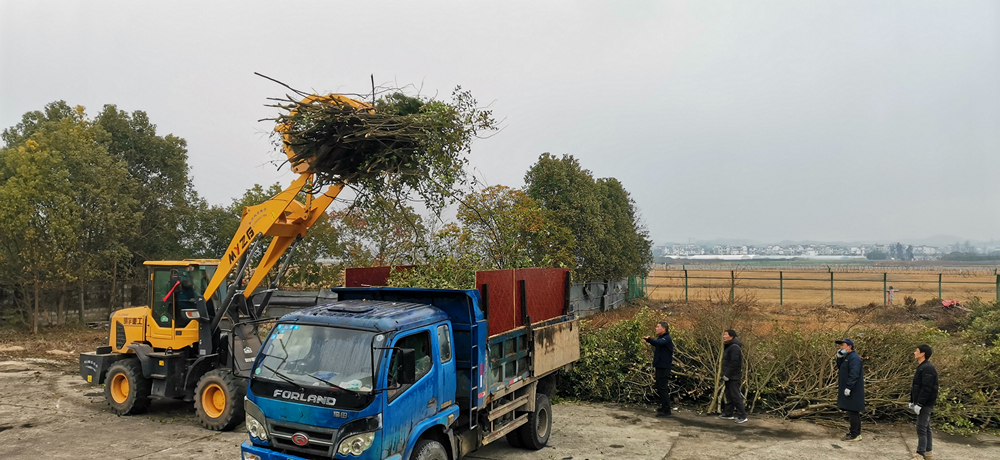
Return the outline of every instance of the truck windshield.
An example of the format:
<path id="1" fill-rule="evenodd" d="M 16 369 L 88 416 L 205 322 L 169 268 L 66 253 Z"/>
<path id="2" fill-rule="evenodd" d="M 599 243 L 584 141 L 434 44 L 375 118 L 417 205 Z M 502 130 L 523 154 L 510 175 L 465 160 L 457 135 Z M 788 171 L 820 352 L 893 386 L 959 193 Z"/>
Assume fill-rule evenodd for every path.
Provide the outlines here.
<path id="1" fill-rule="evenodd" d="M 358 392 L 369 392 L 373 389 L 372 346 L 380 346 L 384 337 L 371 332 L 324 326 L 279 324 L 272 330 L 262 353 L 262 358 L 254 372 L 253 378 L 293 383 L 304 389 L 340 389 Z M 375 365 L 379 364 L 377 354 Z"/>

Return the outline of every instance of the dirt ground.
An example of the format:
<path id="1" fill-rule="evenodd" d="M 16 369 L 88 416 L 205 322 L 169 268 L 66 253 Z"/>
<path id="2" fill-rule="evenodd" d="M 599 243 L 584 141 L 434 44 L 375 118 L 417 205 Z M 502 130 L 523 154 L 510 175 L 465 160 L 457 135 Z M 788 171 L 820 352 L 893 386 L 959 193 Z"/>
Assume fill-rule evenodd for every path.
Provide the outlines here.
<path id="1" fill-rule="evenodd" d="M 562 402 L 553 408 L 553 433 L 547 448 L 537 452 L 511 448 L 503 439 L 471 455 L 475 459 L 599 459 L 610 458 L 651 459 L 909 459 L 916 445 L 912 426 L 865 425 L 862 443 L 846 443 L 838 440 L 846 429 L 846 424 L 830 426 L 751 415 L 751 422 L 741 425 L 683 408 L 671 419 L 654 418 L 650 409 Z M 247 438 L 243 426 L 225 434 L 208 431 L 199 426 L 190 403 L 154 401 L 148 414 L 121 418 L 109 412 L 101 387 L 86 384 L 77 374 L 76 357 L 12 357 L 0 351 L 0 459 L 37 459 L 40 455 L 48 459 L 158 459 L 181 458 L 239 459 L 239 444 Z M 939 459 L 1000 459 L 1000 438 L 982 435 L 966 438 L 936 435 L 934 451 Z"/>

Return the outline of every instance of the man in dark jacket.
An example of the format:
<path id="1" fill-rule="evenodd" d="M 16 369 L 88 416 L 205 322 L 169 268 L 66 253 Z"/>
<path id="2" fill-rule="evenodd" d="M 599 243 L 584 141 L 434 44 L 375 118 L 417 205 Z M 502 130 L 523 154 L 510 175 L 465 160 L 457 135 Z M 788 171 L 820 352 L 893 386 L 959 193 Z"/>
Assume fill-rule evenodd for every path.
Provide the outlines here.
<path id="1" fill-rule="evenodd" d="M 741 388 L 742 366 L 742 344 L 738 338 L 736 331 L 730 329 L 723 332 L 724 347 L 721 370 L 727 401 L 723 405 L 722 412 L 719 418 L 728 419 L 736 419 L 736 423 L 745 423 L 747 419 Z"/>
<path id="2" fill-rule="evenodd" d="M 838 393 L 837 406 L 848 414 L 848 418 L 850 422 L 850 432 L 845 436 L 844 441 L 858 441 L 862 440 L 860 412 L 864 411 L 864 382 L 861 358 L 854 350 L 854 342 L 850 339 L 844 339 L 835 341 L 840 347 L 837 353 L 838 383 Z"/>
<path id="3" fill-rule="evenodd" d="M 672 357 L 674 350 L 674 346 L 669 331 L 669 324 L 665 321 L 661 321 L 655 326 L 656 338 L 644 337 L 645 341 L 654 347 L 653 366 L 655 370 L 655 376 L 656 390 L 660 398 L 661 406 L 657 410 L 657 417 L 667 417 L 671 416 L 671 405 L 669 393 L 669 379 L 671 375 L 672 365 Z"/>
<path id="4" fill-rule="evenodd" d="M 909 407 L 917 416 L 916 426 L 918 438 L 918 442 L 915 459 L 920 458 L 929 459 L 933 458 L 932 451 L 932 439 L 930 425 L 930 417 L 938 395 L 938 375 L 936 369 L 929 360 L 932 354 L 932 348 L 926 344 L 920 344 L 914 352 L 914 357 L 918 364 L 912 383 Z"/>

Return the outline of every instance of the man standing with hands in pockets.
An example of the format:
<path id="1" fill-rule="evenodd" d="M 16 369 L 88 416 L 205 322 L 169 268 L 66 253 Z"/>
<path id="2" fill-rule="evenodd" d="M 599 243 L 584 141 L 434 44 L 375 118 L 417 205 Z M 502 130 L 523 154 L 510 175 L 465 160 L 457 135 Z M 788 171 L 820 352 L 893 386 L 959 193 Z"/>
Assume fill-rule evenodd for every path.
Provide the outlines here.
<path id="1" fill-rule="evenodd" d="M 649 336 L 643 337 L 645 341 L 654 347 L 653 366 L 655 369 L 655 376 L 656 390 L 659 395 L 661 403 L 661 407 L 657 409 L 657 417 L 667 417 L 671 416 L 671 403 L 669 393 L 669 379 L 671 375 L 672 365 L 672 355 L 674 351 L 674 345 L 669 334 L 669 324 L 665 321 L 661 321 L 655 327 L 655 333 L 658 335 L 654 338 Z"/>
<path id="2" fill-rule="evenodd" d="M 935 367 L 928 361 L 932 354 L 932 348 L 926 344 L 920 344 L 914 352 L 914 357 L 918 364 L 912 383 L 909 407 L 917 416 L 916 427 L 918 438 L 918 445 L 913 459 L 932 459 L 932 439 L 930 425 L 930 418 L 932 410 L 938 396 L 938 375 Z"/>
<path id="3" fill-rule="evenodd" d="M 838 391 L 837 406 L 848 414 L 850 425 L 850 432 L 845 436 L 844 441 L 858 441 L 862 440 L 860 412 L 864 411 L 864 381 L 861 358 L 854 350 L 854 342 L 850 339 L 835 340 L 840 347 L 837 353 L 836 365 L 839 370 L 838 375 Z"/>
<path id="4" fill-rule="evenodd" d="M 742 344 L 737 337 L 736 331 L 730 329 L 723 332 L 724 349 L 721 366 L 721 372 L 724 383 L 726 398 L 727 402 L 723 404 L 722 412 L 719 418 L 728 419 L 736 419 L 736 423 L 741 424 L 747 421 L 745 406 L 741 390 L 742 370 Z"/>

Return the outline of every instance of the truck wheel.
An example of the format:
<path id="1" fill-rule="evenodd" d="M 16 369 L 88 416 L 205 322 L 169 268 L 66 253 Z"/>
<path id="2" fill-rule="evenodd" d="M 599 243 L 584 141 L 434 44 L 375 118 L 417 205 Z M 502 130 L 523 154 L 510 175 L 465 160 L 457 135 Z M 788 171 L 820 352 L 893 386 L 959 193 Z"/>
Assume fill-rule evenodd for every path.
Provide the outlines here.
<path id="1" fill-rule="evenodd" d="M 547 396 L 541 393 L 537 393 L 535 403 L 535 412 L 529 413 L 527 423 L 517 430 L 520 436 L 523 447 L 533 450 L 540 450 L 546 446 L 551 432 L 551 405 Z"/>
<path id="2" fill-rule="evenodd" d="M 511 447 L 518 448 L 522 448 L 523 444 L 520 437 L 520 428 L 510 432 L 506 435 L 506 439 L 508 443 Z"/>
<path id="3" fill-rule="evenodd" d="M 196 412 L 201 425 L 208 429 L 216 431 L 230 431 L 244 421 L 245 415 L 243 401 L 246 390 L 246 383 L 226 369 L 216 369 L 205 373 L 199 380 L 194 394 Z"/>
<path id="4" fill-rule="evenodd" d="M 448 454 L 444 447 L 437 441 L 429 439 L 425 439 L 417 442 L 411 455 L 410 460 L 449 460 Z"/>
<path id="5" fill-rule="evenodd" d="M 148 407 L 150 401 L 149 397 L 151 390 L 151 382 L 143 376 L 141 365 L 137 359 L 124 359 L 115 363 L 109 368 L 106 376 L 104 394 L 113 412 L 119 415 L 130 415 L 144 412 Z"/>

